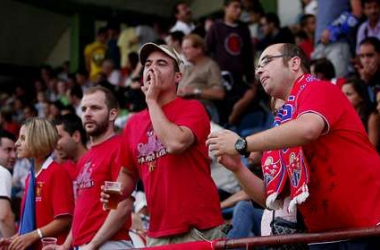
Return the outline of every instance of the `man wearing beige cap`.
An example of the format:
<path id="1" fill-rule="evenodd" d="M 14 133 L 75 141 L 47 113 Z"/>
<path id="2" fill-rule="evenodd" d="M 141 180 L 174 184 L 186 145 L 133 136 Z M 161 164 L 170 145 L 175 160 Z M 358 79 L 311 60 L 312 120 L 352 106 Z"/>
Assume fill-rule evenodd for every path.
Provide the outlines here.
<path id="1" fill-rule="evenodd" d="M 217 190 L 211 178 L 209 158 L 205 141 L 210 131 L 210 122 L 207 114 L 201 103 L 195 100 L 187 100 L 177 97 L 177 87 L 182 77 L 180 70 L 182 63 L 176 51 L 168 46 L 148 43 L 140 49 L 140 60 L 144 67 L 142 88 L 148 108 L 132 117 L 126 126 L 123 132 L 122 142 L 116 162 L 123 167 L 117 180 L 123 183 L 123 196 L 129 196 L 133 190 L 138 179 L 142 180 L 145 189 L 150 217 L 150 226 L 148 234 L 148 246 L 154 246 L 193 241 L 215 239 L 225 237 L 221 230 L 222 220 Z M 109 196 L 102 192 L 102 202 L 107 204 Z"/>

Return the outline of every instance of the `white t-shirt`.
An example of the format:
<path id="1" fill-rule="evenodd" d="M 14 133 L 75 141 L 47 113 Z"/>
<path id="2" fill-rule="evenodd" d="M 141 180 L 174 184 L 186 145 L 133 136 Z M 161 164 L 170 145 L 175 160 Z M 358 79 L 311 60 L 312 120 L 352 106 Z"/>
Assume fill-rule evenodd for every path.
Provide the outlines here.
<path id="1" fill-rule="evenodd" d="M 184 35 L 188 35 L 189 34 L 195 29 L 195 25 L 192 23 L 188 24 L 184 22 L 178 20 L 175 24 L 170 30 L 170 32 L 180 31 L 184 33 Z"/>
<path id="2" fill-rule="evenodd" d="M 1 166 L 0 167 L 0 197 L 3 198 L 11 198 L 12 179 L 11 173 L 5 167 Z"/>

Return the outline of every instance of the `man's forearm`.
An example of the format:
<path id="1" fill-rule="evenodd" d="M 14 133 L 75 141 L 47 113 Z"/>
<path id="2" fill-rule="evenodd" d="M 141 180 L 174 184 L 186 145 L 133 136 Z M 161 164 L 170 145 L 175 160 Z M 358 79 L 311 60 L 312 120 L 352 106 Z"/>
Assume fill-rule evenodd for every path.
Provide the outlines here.
<path id="1" fill-rule="evenodd" d="M 13 213 L 11 209 L 10 201 L 6 199 L 1 199 L 0 202 L 0 231 L 4 238 L 5 237 L 10 237 L 14 235 L 15 233 L 15 224 L 14 220 L 15 218 Z"/>
<path id="2" fill-rule="evenodd" d="M 242 187 L 245 193 L 253 200 L 257 203 L 264 207 L 265 207 L 266 195 L 265 186 L 263 180 L 262 180 L 252 173 L 249 169 L 244 166 L 242 166 L 238 171 L 234 172 L 235 176 Z"/>
<path id="3" fill-rule="evenodd" d="M 100 247 L 103 244 L 110 239 L 125 225 L 126 221 L 131 214 L 133 206 L 133 199 L 127 198 L 118 204 L 117 210 L 111 210 L 107 217 L 102 226 L 98 231 L 90 243 L 92 245 L 96 248 Z"/>
<path id="4" fill-rule="evenodd" d="M 3 237 L 7 238 L 13 236 L 15 233 L 15 227 L 14 216 L 12 212 L 10 212 L 6 217 L 5 219 L 0 222 L 0 231 Z"/>
<path id="5" fill-rule="evenodd" d="M 72 229 L 73 228 L 71 228 L 69 233 L 66 238 L 65 242 L 63 244 L 63 248 L 67 249 L 71 249 L 70 248 L 73 242 Z"/>
<path id="6" fill-rule="evenodd" d="M 249 199 L 249 197 L 244 190 L 240 190 L 240 191 L 234 194 L 223 201 L 221 203 L 221 207 L 222 209 L 234 206 L 236 203 L 240 201 Z"/>
<path id="7" fill-rule="evenodd" d="M 162 109 L 156 101 L 149 101 L 148 106 L 150 118 L 155 132 L 160 142 L 164 144 L 169 152 L 170 153 L 180 153 L 177 151 L 184 151 L 187 147 L 191 145 L 194 140 L 194 137 L 191 131 L 189 137 L 189 131 L 185 131 L 186 129 L 179 126 L 169 121 L 164 113 Z"/>
<path id="8" fill-rule="evenodd" d="M 263 151 L 279 149 L 305 145 L 318 138 L 321 134 L 325 126 L 325 122 L 319 115 L 310 113 L 311 114 L 305 114 L 295 120 L 293 120 L 281 125 L 259 133 L 247 137 L 247 141 L 248 143 L 247 148 L 249 152 L 258 151 Z"/>

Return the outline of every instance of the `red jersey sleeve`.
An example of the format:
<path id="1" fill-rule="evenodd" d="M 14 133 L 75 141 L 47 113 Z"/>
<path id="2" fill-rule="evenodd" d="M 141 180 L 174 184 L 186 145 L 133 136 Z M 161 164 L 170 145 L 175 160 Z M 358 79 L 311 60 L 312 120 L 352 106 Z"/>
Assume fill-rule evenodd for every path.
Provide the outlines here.
<path id="1" fill-rule="evenodd" d="M 132 174 L 135 178 L 139 178 L 138 170 L 135 165 L 133 160 L 132 153 L 130 147 L 129 136 L 129 131 L 131 131 L 131 126 L 129 125 L 133 124 L 129 121 L 123 131 L 121 138 L 120 146 L 116 157 L 115 164 L 119 166 L 119 172 L 121 168 L 124 168 L 128 170 L 128 172 Z"/>
<path id="2" fill-rule="evenodd" d="M 74 202 L 73 189 L 71 178 L 65 169 L 59 166 L 54 169 L 54 173 L 52 175 L 52 182 L 50 190 L 50 199 L 52 203 L 53 212 L 54 218 L 55 218 L 61 215 L 73 215 L 74 206 Z"/>
<path id="3" fill-rule="evenodd" d="M 187 110 L 179 115 L 174 122 L 175 123 L 180 126 L 183 126 L 188 128 L 192 131 L 196 138 L 198 142 L 205 141 L 210 132 L 210 121 L 206 111 L 202 104 L 198 101 L 187 101 L 186 106 L 180 109 Z"/>
<path id="4" fill-rule="evenodd" d="M 116 160 L 119 154 L 120 147 L 122 143 L 122 140 L 120 136 L 118 141 L 117 139 L 117 141 L 115 146 L 116 148 L 116 150 L 113 150 L 111 157 L 111 174 L 112 180 L 116 181 L 120 171 L 121 167 L 121 166 Z"/>
<path id="5" fill-rule="evenodd" d="M 324 82 L 315 82 L 311 83 L 301 92 L 297 102 L 298 108 L 298 116 L 299 116 L 305 113 L 314 113 L 319 115 L 326 121 L 327 125 L 327 131 L 338 121 L 344 110 L 341 107 L 341 102 L 347 101 L 346 98 L 338 87 L 330 83 Z"/>

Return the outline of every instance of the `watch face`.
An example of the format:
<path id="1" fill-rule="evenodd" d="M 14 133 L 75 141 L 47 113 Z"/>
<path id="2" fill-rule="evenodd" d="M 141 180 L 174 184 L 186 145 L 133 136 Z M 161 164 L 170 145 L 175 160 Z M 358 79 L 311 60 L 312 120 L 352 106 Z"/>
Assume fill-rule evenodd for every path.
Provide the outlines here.
<path id="1" fill-rule="evenodd" d="M 236 141 L 235 147 L 238 152 L 240 152 L 244 150 L 245 150 L 246 146 L 246 144 L 244 140 L 240 138 Z"/>

